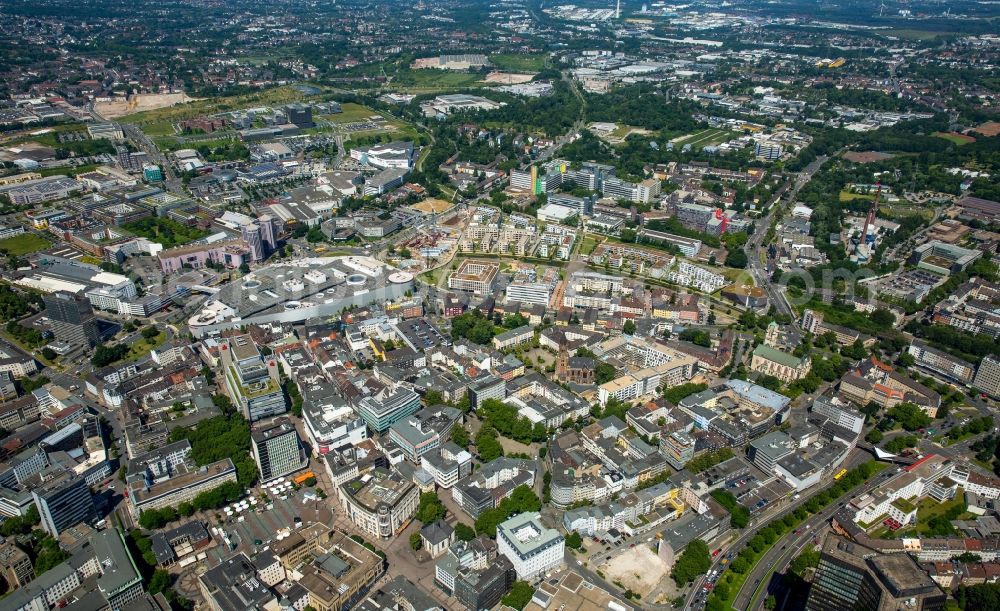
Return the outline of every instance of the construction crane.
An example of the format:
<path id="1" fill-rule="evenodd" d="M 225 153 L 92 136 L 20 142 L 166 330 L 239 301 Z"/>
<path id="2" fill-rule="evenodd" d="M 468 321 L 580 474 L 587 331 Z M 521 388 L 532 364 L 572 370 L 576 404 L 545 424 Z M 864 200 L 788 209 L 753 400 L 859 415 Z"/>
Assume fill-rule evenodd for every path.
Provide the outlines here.
<path id="1" fill-rule="evenodd" d="M 870 227 L 874 232 L 874 222 L 880 199 L 882 187 L 881 183 L 879 180 L 876 185 L 876 192 L 869 209 L 864 226 L 861 237 L 862 242 L 868 241 L 867 240 L 868 231 Z"/>
<path id="2" fill-rule="evenodd" d="M 861 259 L 868 260 L 870 253 L 870 249 L 874 244 L 874 226 L 882 189 L 881 181 L 876 182 L 876 192 L 868 211 L 862 230 L 861 234 L 855 246 L 855 255 L 860 261 Z M 869 245 L 868 234 L 870 228 L 872 232 L 872 238 Z"/>

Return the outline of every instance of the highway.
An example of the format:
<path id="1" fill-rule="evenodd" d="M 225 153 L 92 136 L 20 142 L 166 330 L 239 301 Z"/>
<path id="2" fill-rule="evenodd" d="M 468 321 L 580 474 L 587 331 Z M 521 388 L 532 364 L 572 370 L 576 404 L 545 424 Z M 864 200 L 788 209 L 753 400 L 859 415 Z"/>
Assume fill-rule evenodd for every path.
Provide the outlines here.
<path id="1" fill-rule="evenodd" d="M 757 563 L 734 602 L 734 608 L 743 611 L 756 611 L 762 607 L 767 593 L 780 594 L 781 582 L 768 583 L 774 574 L 782 574 L 794 558 L 816 538 L 824 532 L 829 521 L 834 513 L 841 508 L 843 502 L 863 492 L 868 492 L 897 474 L 897 470 L 891 466 L 870 480 L 861 489 L 855 489 L 841 497 L 821 512 L 812 516 L 798 527 L 797 531 L 787 534 L 774 545 Z M 968 455 L 969 447 L 993 431 L 988 431 L 979 435 L 970 437 L 950 446 L 941 446 L 926 439 L 920 441 L 918 448 L 923 454 L 937 454 L 956 460 Z M 765 583 L 768 592 L 761 594 L 755 602 L 752 598 L 760 583 Z M 850 461 L 844 466 L 849 468 L 860 463 Z M 864 459 L 870 458 L 867 454 L 861 454 Z"/>
<path id="2" fill-rule="evenodd" d="M 771 548 L 758 560 L 753 569 L 748 575 L 741 589 L 735 599 L 733 607 L 739 610 L 747 610 L 751 608 L 751 603 L 758 586 L 766 580 L 782 562 L 787 562 L 812 539 L 812 534 L 818 529 L 822 529 L 835 513 L 850 499 L 860 494 L 869 492 L 897 473 L 894 469 L 887 469 L 873 477 L 864 484 L 849 491 L 818 513 L 811 516 L 798 526 L 796 530 L 777 540 Z M 843 466 L 850 469 L 870 459 L 871 455 L 855 449 Z M 789 508 L 791 512 L 799 505 L 807 501 L 808 497 L 803 496 L 797 504 Z M 825 487 L 817 487 L 810 496 L 822 491 Z M 758 602 L 763 602 L 763 595 Z M 802 538 L 795 541 L 796 536 Z"/>
<path id="3" fill-rule="evenodd" d="M 768 506 L 768 508 L 751 519 L 748 525 L 733 542 L 722 548 L 725 553 L 721 553 L 714 560 L 708 572 L 717 571 L 717 577 L 725 567 L 723 561 L 727 562 L 735 556 L 757 532 L 758 528 L 775 519 L 783 518 L 787 514 L 794 511 L 816 493 L 820 492 L 823 488 L 817 488 L 791 503 L 787 502 L 788 498 L 782 499 Z M 871 458 L 869 454 L 861 450 L 855 449 L 848 456 L 842 467 L 851 469 Z M 693 603 L 693 598 L 702 591 L 702 587 L 706 582 L 707 575 L 698 578 L 693 585 L 692 591 L 687 594 L 684 609 L 697 608 Z"/>
<path id="4" fill-rule="evenodd" d="M 797 328 L 798 324 L 795 314 L 789 306 L 779 288 L 773 285 L 761 255 L 768 245 L 763 242 L 774 220 L 780 220 L 780 216 L 775 217 L 779 210 L 784 211 L 783 202 L 793 202 L 797 194 L 811 179 L 827 160 L 827 156 L 820 156 L 799 173 L 791 185 L 787 183 L 779 189 L 768 203 L 766 215 L 757 221 L 754 232 L 750 237 L 746 245 L 749 262 L 749 269 L 757 285 L 765 291 L 769 305 L 773 305 L 779 313 L 789 316 L 792 320 L 792 325 Z"/>

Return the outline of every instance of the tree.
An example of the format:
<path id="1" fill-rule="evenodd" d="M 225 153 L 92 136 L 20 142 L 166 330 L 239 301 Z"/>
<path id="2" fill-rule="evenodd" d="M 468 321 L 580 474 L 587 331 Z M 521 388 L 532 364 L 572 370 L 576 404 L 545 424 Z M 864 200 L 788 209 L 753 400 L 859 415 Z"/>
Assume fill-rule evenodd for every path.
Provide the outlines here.
<path id="1" fill-rule="evenodd" d="M 451 335 L 453 340 L 464 338 L 476 344 L 484 345 L 488 343 L 492 340 L 494 333 L 494 325 L 480 310 L 476 309 L 457 316 L 452 321 Z"/>
<path id="2" fill-rule="evenodd" d="M 771 611 L 777 608 L 777 600 L 774 595 L 768 595 L 764 602 L 764 607 L 770 611 Z"/>
<path id="3" fill-rule="evenodd" d="M 582 546 L 582 537 L 577 531 L 573 531 L 566 537 L 565 541 L 565 545 L 574 549 L 579 550 Z"/>
<path id="4" fill-rule="evenodd" d="M 33 551 L 35 556 L 34 567 L 34 571 L 37 577 L 65 561 L 71 556 L 59 546 L 58 541 L 50 536 L 39 531 L 35 531 L 37 543 L 33 547 Z"/>
<path id="5" fill-rule="evenodd" d="M 608 382 L 618 377 L 618 371 L 614 366 L 606 362 L 597 362 L 595 369 L 595 383 L 598 385 Z"/>
<path id="6" fill-rule="evenodd" d="M 929 426 L 932 420 L 920 407 L 913 403 L 909 402 L 904 402 L 899 404 L 887 411 L 887 415 L 900 423 L 903 428 L 909 431 L 914 431 Z"/>
<path id="7" fill-rule="evenodd" d="M 154 595 L 158 593 L 164 593 L 168 591 L 172 584 L 172 579 L 171 575 L 168 571 L 161 569 L 156 569 L 151 576 L 147 590 L 149 594 Z"/>
<path id="8" fill-rule="evenodd" d="M 457 522 L 454 528 L 455 539 L 462 541 L 470 541 L 476 537 L 476 533 L 473 528 L 462 522 Z"/>
<path id="9" fill-rule="evenodd" d="M 517 580 L 513 585 L 510 591 L 501 599 L 501 603 L 519 611 L 523 610 L 532 599 L 535 590 L 528 582 Z"/>
<path id="10" fill-rule="evenodd" d="M 419 532 L 413 532 L 409 537 L 409 542 L 410 546 L 413 551 L 419 551 L 423 545 L 422 538 Z"/>
<path id="11" fill-rule="evenodd" d="M 692 582 L 699 575 L 705 574 L 711 566 L 711 558 L 707 544 L 703 541 L 697 539 L 690 542 L 676 562 L 671 572 L 671 576 L 679 587 Z"/>
<path id="12" fill-rule="evenodd" d="M 450 437 L 452 442 L 463 449 L 467 449 L 470 442 L 470 437 L 468 431 L 462 426 L 457 424 L 452 427 Z"/>
<path id="13" fill-rule="evenodd" d="M 623 333 L 630 335 L 634 335 L 636 328 L 636 323 L 630 319 L 625 321 L 623 325 Z"/>
<path id="14" fill-rule="evenodd" d="M 887 329 L 891 328 L 896 324 L 895 315 L 891 312 L 883 308 L 876 308 L 870 315 L 870 320 L 875 324 L 882 328 Z"/>
<path id="15" fill-rule="evenodd" d="M 800 577 L 804 576 L 806 569 L 818 567 L 819 559 L 819 552 L 811 549 L 807 549 L 794 559 L 790 566 L 791 571 Z"/>
<path id="16" fill-rule="evenodd" d="M 881 442 L 884 437 L 884 434 L 876 428 L 874 428 L 866 435 L 865 439 L 868 443 L 877 444 Z"/>
<path id="17" fill-rule="evenodd" d="M 476 436 L 476 443 L 477 449 L 480 459 L 484 462 L 489 462 L 504 455 L 503 449 L 497 438 L 495 429 L 486 422 Z"/>
<path id="18" fill-rule="evenodd" d="M 744 251 L 740 250 L 733 250 L 735 251 L 730 251 L 725 260 L 725 265 L 732 268 L 742 269 L 746 267 L 748 263 L 748 258 Z"/>
<path id="19" fill-rule="evenodd" d="M 445 517 L 447 510 L 439 498 L 436 492 L 427 492 L 421 494 L 417 511 L 417 519 L 426 524 L 428 524 Z"/>

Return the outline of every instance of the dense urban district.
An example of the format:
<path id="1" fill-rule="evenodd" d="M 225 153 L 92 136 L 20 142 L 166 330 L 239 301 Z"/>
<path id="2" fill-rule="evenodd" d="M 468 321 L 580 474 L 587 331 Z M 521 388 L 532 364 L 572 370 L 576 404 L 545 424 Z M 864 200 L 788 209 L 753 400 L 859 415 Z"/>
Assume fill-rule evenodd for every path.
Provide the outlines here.
<path id="1" fill-rule="evenodd" d="M 911 0 L 552 3 L 539 0 L 272 2 L 0 1 L 0 508 L 0 607 L 7 611 L 429 611 L 433 610 L 998 611 L 1000 599 L 1000 8 L 990 2 Z"/>

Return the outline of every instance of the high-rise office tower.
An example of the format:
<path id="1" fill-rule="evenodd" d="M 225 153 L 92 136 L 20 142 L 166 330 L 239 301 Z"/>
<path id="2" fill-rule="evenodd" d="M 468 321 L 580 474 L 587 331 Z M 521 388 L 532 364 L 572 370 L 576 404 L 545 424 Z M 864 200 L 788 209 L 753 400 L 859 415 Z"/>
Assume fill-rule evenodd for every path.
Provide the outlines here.
<path id="1" fill-rule="evenodd" d="M 33 490 L 32 494 L 40 515 L 42 530 L 55 537 L 68 528 L 82 522 L 88 522 L 96 519 L 96 511 L 91 492 L 84 479 L 77 477 L 71 473 L 67 472 L 45 482 Z"/>
<path id="2" fill-rule="evenodd" d="M 250 251 L 250 257 L 251 261 L 256 263 L 264 260 L 264 247 L 262 237 L 262 229 L 260 225 L 256 223 L 250 223 L 241 226 L 242 237 L 247 244 Z"/>
<path id="3" fill-rule="evenodd" d="M 301 444 L 295 427 L 288 418 L 280 417 L 270 422 L 260 423 L 252 432 L 252 453 L 260 471 L 262 483 L 291 473 L 303 468 L 307 463 L 307 458 Z"/>
<path id="4" fill-rule="evenodd" d="M 89 301 L 69 292 L 59 291 L 44 295 L 45 315 L 49 320 L 53 333 L 57 339 L 71 344 L 93 346 L 97 344 L 100 338 L 96 319 Z"/>

